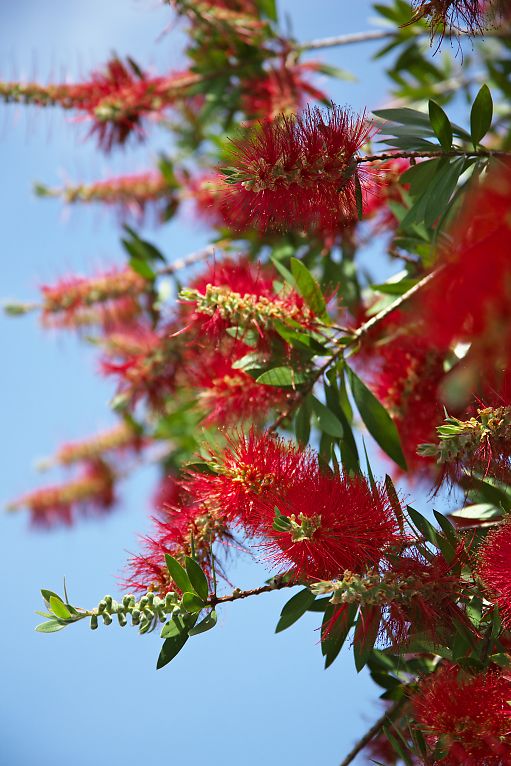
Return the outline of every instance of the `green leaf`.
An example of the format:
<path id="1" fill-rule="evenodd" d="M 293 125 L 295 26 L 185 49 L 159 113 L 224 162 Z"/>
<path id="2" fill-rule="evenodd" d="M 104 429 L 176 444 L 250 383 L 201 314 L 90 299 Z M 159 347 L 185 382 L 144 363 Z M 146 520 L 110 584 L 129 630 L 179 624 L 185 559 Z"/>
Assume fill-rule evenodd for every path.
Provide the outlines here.
<path id="1" fill-rule="evenodd" d="M 353 640 L 353 647 L 355 666 L 359 673 L 365 665 L 372 651 L 378 635 L 379 628 L 381 617 L 381 607 L 377 606 L 365 606 L 360 609 Z"/>
<path id="2" fill-rule="evenodd" d="M 369 432 L 380 446 L 403 470 L 407 470 L 406 462 L 401 447 L 399 435 L 395 424 L 383 406 L 351 368 L 346 366 L 348 376 L 352 393 L 361 417 Z"/>
<path id="3" fill-rule="evenodd" d="M 273 264 L 277 270 L 287 283 L 296 289 L 296 282 L 292 274 L 277 258 L 272 256 L 270 259 Z"/>
<path id="4" fill-rule="evenodd" d="M 257 383 L 273 386 L 284 387 L 300 385 L 305 382 L 306 376 L 301 372 L 285 366 L 279 366 L 266 371 L 256 378 Z"/>
<path id="5" fill-rule="evenodd" d="M 187 591 L 183 593 L 182 600 L 183 608 L 191 614 L 197 613 L 201 611 L 205 606 L 204 602 L 196 593 Z"/>
<path id="6" fill-rule="evenodd" d="M 472 106 L 470 118 L 471 134 L 471 138 L 475 148 L 489 130 L 491 126 L 493 114 L 493 102 L 490 90 L 486 84 L 483 84 L 476 97 Z"/>
<path id="7" fill-rule="evenodd" d="M 165 554 L 166 564 L 171 578 L 177 587 L 182 592 L 193 591 L 193 588 L 191 584 L 187 573 L 177 560 L 169 554 Z"/>
<path id="8" fill-rule="evenodd" d="M 311 398 L 307 396 L 295 414 L 295 434 L 298 442 L 302 445 L 307 445 L 310 437 L 310 432 L 311 430 L 310 423 L 312 411 L 311 404 Z"/>
<path id="9" fill-rule="evenodd" d="M 71 613 L 61 599 L 57 596 L 50 596 L 49 602 L 50 610 L 54 613 L 57 618 L 66 620 L 71 618 Z"/>
<path id="10" fill-rule="evenodd" d="M 306 332 L 297 330 L 282 323 L 277 320 L 274 324 L 274 328 L 285 341 L 301 350 L 305 350 L 313 354 L 325 355 L 327 351 L 323 344 L 319 343 L 311 334 Z"/>
<path id="11" fill-rule="evenodd" d="M 183 634 L 183 632 L 187 632 L 187 627 L 184 619 L 182 614 L 175 613 L 167 623 L 163 627 L 161 631 L 161 638 L 169 638 Z"/>
<path id="12" fill-rule="evenodd" d="M 359 221 L 363 220 L 363 198 L 362 189 L 359 176 L 357 172 L 354 173 L 355 191 L 355 195 L 357 210 L 357 215 Z"/>
<path id="13" fill-rule="evenodd" d="M 457 537 L 455 528 L 447 518 L 446 516 L 442 514 L 435 510 L 433 510 L 433 513 L 437 522 L 447 538 L 455 546 L 457 542 Z"/>
<path id="14" fill-rule="evenodd" d="M 416 528 L 420 531 L 426 540 L 436 546 L 438 546 L 438 535 L 436 530 L 430 522 L 421 514 L 410 506 L 407 506 L 407 511 L 411 520 Z"/>
<path id="15" fill-rule="evenodd" d="M 292 274 L 294 278 L 299 292 L 302 296 L 309 307 L 317 317 L 324 321 L 328 321 L 328 316 L 326 310 L 326 303 L 320 288 L 319 284 L 304 264 L 293 256 L 290 260 Z"/>
<path id="16" fill-rule="evenodd" d="M 446 166 L 435 178 L 430 190 L 431 192 L 428 198 L 424 214 L 424 221 L 427 226 L 433 226 L 439 217 L 445 213 L 451 198 L 456 189 L 459 178 L 464 170 L 465 160 L 463 157 L 458 157 Z"/>
<path id="17" fill-rule="evenodd" d="M 343 428 L 341 423 L 334 413 L 324 404 L 315 397 L 313 395 L 312 400 L 312 409 L 318 421 L 319 428 L 325 433 L 335 438 L 340 439 L 343 437 Z"/>
<path id="18" fill-rule="evenodd" d="M 314 595 L 307 587 L 294 595 L 284 606 L 281 612 L 280 617 L 275 632 L 278 633 L 286 629 L 296 622 L 311 606 L 315 599 Z"/>
<path id="19" fill-rule="evenodd" d="M 276 0 L 257 0 L 257 4 L 262 15 L 266 17 L 273 22 L 277 22 L 278 18 L 277 13 L 277 7 Z"/>
<path id="20" fill-rule="evenodd" d="M 215 610 L 212 610 L 206 617 L 187 633 L 191 637 L 208 631 L 216 626 L 217 622 L 217 615 Z"/>
<path id="21" fill-rule="evenodd" d="M 429 104 L 429 114 L 431 125 L 443 149 L 446 151 L 450 150 L 452 146 L 453 132 L 449 119 L 443 109 L 434 101 L 430 99 Z"/>
<path id="22" fill-rule="evenodd" d="M 410 184 L 410 194 L 414 197 L 420 196 L 430 184 L 438 170 L 441 160 L 440 158 L 435 158 L 418 163 L 405 171 L 400 177 L 400 183 L 406 184 Z"/>
<path id="23" fill-rule="evenodd" d="M 207 578 L 203 571 L 197 562 L 188 556 L 185 559 L 186 571 L 191 584 L 194 590 L 202 601 L 206 601 L 209 594 L 209 587 Z"/>
<path id="24" fill-rule="evenodd" d="M 154 281 L 156 275 L 154 271 L 151 267 L 147 262 L 136 257 L 131 257 L 129 260 L 129 265 L 131 269 L 148 281 Z"/>
<path id="25" fill-rule="evenodd" d="M 501 509 L 494 506 L 494 505 L 486 503 L 477 503 L 479 504 L 470 505 L 458 510 L 451 512 L 451 516 L 455 518 L 459 518 L 471 520 L 488 521 L 492 519 L 501 517 L 503 515 Z"/>
<path id="26" fill-rule="evenodd" d="M 184 632 L 171 638 L 167 638 L 163 643 L 157 662 L 157 669 L 161 669 L 173 660 L 177 654 L 181 651 L 188 639 L 188 634 Z"/>
<path id="27" fill-rule="evenodd" d="M 41 592 L 47 608 L 50 608 L 50 598 L 53 597 L 58 598 L 56 599 L 62 600 L 58 595 L 52 591 L 46 589 L 42 589 Z"/>
<path id="28" fill-rule="evenodd" d="M 378 117 L 387 121 L 396 123 L 412 127 L 425 127 L 429 128 L 430 124 L 427 114 L 410 108 L 394 108 L 390 109 L 373 110 L 373 114 Z"/>
<path id="29" fill-rule="evenodd" d="M 335 612 L 339 612 L 341 606 L 329 604 L 325 611 L 322 623 L 321 633 L 322 637 L 321 646 L 322 653 L 325 658 L 325 669 L 327 669 L 336 659 L 342 648 L 350 630 L 353 625 L 358 608 L 358 604 L 350 604 L 342 609 L 341 613 L 336 615 L 335 621 L 332 623 Z"/>
<path id="30" fill-rule="evenodd" d="M 61 630 L 67 626 L 56 620 L 49 620 L 36 626 L 35 631 L 43 633 L 50 633 L 57 632 Z"/>
<path id="31" fill-rule="evenodd" d="M 418 279 L 404 278 L 399 281 L 387 282 L 381 284 L 371 285 L 371 290 L 385 294 L 399 296 L 405 293 L 417 284 Z"/>

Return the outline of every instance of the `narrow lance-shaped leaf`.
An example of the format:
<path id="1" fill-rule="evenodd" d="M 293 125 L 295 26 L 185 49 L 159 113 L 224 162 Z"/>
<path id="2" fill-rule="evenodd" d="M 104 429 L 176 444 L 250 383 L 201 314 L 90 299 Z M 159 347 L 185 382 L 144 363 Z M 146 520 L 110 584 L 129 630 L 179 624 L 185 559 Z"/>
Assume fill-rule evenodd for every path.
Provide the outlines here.
<path id="1" fill-rule="evenodd" d="M 395 424 L 388 413 L 380 402 L 361 380 L 352 369 L 346 366 L 348 376 L 353 396 L 361 417 L 369 432 L 382 449 L 402 468 L 406 470 L 406 463 L 401 446 L 398 432 Z"/>
<path id="2" fill-rule="evenodd" d="M 319 284 L 304 264 L 296 258 L 291 258 L 291 270 L 298 289 L 303 298 L 314 314 L 324 321 L 328 321 L 328 316 L 326 310 L 326 303 L 320 288 Z"/>
<path id="3" fill-rule="evenodd" d="M 49 601 L 51 610 L 57 618 L 66 620 L 71 618 L 71 613 L 61 599 L 55 596 L 51 596 Z"/>
<path id="4" fill-rule="evenodd" d="M 181 592 L 194 591 L 187 573 L 177 560 L 169 554 L 165 554 L 165 558 L 168 570 L 171 578 Z"/>
<path id="5" fill-rule="evenodd" d="M 188 635 L 191 637 L 208 631 L 215 627 L 217 623 L 217 615 L 215 610 L 212 610 L 204 619 L 193 628 L 189 630 Z"/>
<path id="6" fill-rule="evenodd" d="M 188 639 L 188 634 L 184 632 L 164 640 L 157 662 L 157 670 L 162 668 L 174 659 L 184 646 Z"/>
<path id="7" fill-rule="evenodd" d="M 452 144 L 453 132 L 449 119 L 443 109 L 434 101 L 430 99 L 429 104 L 429 115 L 431 124 L 436 135 L 443 149 L 447 151 L 451 148 Z"/>
<path id="8" fill-rule="evenodd" d="M 493 115 L 493 102 L 490 90 L 486 84 L 483 84 L 476 97 L 472 106 L 470 118 L 471 134 L 472 141 L 475 147 L 479 144 L 482 139 L 490 129 Z"/>
<path id="9" fill-rule="evenodd" d="M 329 604 L 326 609 L 324 615 L 321 628 L 322 636 L 321 648 L 323 656 L 325 657 L 325 669 L 327 669 L 335 660 L 339 654 L 351 628 L 353 625 L 358 608 L 357 604 L 342 605 L 342 606 Z"/>
<path id="10" fill-rule="evenodd" d="M 378 634 L 381 617 L 381 608 L 378 606 L 368 606 L 361 608 L 356 625 L 353 643 L 354 659 L 357 672 L 360 672 L 366 663 L 376 641 Z"/>
<path id="11" fill-rule="evenodd" d="M 343 428 L 341 423 L 337 417 L 326 405 L 319 401 L 316 397 L 312 397 L 312 409 L 318 421 L 319 428 L 325 433 L 335 438 L 340 439 L 343 437 Z"/>
<path id="12" fill-rule="evenodd" d="M 185 558 L 186 569 L 190 582 L 194 590 L 200 598 L 204 601 L 208 598 L 209 592 L 209 587 L 207 578 L 203 571 L 197 562 L 189 557 Z"/>
<path id="13" fill-rule="evenodd" d="M 281 366 L 266 371 L 256 378 L 257 383 L 273 386 L 284 387 L 300 385 L 305 382 L 306 377 L 302 372 L 293 370 L 292 368 Z"/>
<path id="14" fill-rule="evenodd" d="M 296 622 L 311 606 L 315 599 L 314 595 L 307 587 L 294 595 L 283 607 L 275 632 L 278 633 L 286 629 Z"/>
<path id="15" fill-rule="evenodd" d="M 36 626 L 35 631 L 43 633 L 50 633 L 57 632 L 61 630 L 67 626 L 57 620 L 49 620 Z"/>

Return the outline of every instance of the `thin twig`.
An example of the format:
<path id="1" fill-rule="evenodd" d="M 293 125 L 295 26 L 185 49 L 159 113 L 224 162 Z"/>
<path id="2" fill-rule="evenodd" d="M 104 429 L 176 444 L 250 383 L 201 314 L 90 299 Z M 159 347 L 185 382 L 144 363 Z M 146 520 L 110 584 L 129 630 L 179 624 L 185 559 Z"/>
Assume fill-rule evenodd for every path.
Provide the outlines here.
<path id="1" fill-rule="evenodd" d="M 301 43 L 296 43 L 295 49 L 302 51 L 316 50 L 353 44 L 395 38 L 402 32 L 402 28 L 388 30 L 372 30 L 361 32 L 315 39 Z M 484 38 L 485 37 L 505 37 L 509 35 L 508 30 L 484 30 L 467 33 L 465 37 L 470 40 L 474 37 Z M 411 34 L 403 35 L 403 41 L 407 41 L 412 38 L 416 38 L 430 36 L 430 31 L 425 29 Z"/>
<path id="2" fill-rule="evenodd" d="M 443 267 L 438 267 L 435 271 L 431 272 L 418 282 L 405 293 L 372 317 L 357 329 L 353 334 L 353 340 L 350 340 L 350 345 L 359 340 L 363 337 L 379 323 L 420 291 L 435 278 L 439 274 Z"/>
<path id="3" fill-rule="evenodd" d="M 490 158 L 496 156 L 510 156 L 510 152 L 488 150 L 484 149 L 471 151 L 462 149 L 453 149 L 446 151 L 442 150 L 422 151 L 387 152 L 364 156 L 355 158 L 355 162 L 358 164 L 369 162 L 384 161 L 400 158 L 416 159 L 421 158 L 454 157 L 485 157 Z"/>
<path id="4" fill-rule="evenodd" d="M 407 700 L 404 696 L 395 702 L 393 706 L 382 715 L 355 745 L 348 755 L 344 758 L 340 765 L 341 766 L 349 766 L 355 758 L 383 728 L 387 722 L 391 722 L 404 705 Z"/>
<path id="5" fill-rule="evenodd" d="M 317 39 L 302 43 L 297 43 L 295 47 L 301 51 L 315 50 L 352 44 L 356 43 L 380 40 L 396 36 L 396 30 L 375 30 L 373 31 L 367 31 L 359 33 L 354 33 L 343 35 Z"/>
<path id="6" fill-rule="evenodd" d="M 215 252 L 215 246 L 209 244 L 208 246 L 200 250 L 193 252 L 182 258 L 175 261 L 169 265 L 161 269 L 156 272 L 158 276 L 173 274 L 177 271 L 192 265 L 206 260 L 210 257 L 214 256 Z"/>
<path id="7" fill-rule="evenodd" d="M 235 589 L 231 594 L 224 596 L 217 596 L 213 594 L 207 599 L 207 605 L 213 607 L 219 604 L 231 602 L 269 592 L 291 587 L 295 587 L 298 583 L 294 581 L 288 581 L 277 578 L 275 578 L 273 582 L 264 586 L 249 590 L 245 590 Z"/>

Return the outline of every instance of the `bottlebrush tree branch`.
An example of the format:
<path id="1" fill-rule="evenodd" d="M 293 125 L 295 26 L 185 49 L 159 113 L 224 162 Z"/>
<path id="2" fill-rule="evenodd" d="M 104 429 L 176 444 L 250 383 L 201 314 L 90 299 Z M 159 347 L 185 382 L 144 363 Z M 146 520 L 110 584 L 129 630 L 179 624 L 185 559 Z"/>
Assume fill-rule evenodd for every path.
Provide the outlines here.
<path id="1" fill-rule="evenodd" d="M 360 739 L 340 764 L 339 766 L 349 766 L 360 752 L 369 744 L 374 737 L 378 735 L 384 726 L 392 721 L 401 710 L 407 701 L 404 696 L 395 702 L 393 706 L 382 715 Z"/>
<path id="2" fill-rule="evenodd" d="M 370 30 L 361 32 L 315 39 L 301 43 L 296 43 L 295 48 L 300 51 L 306 51 L 317 50 L 373 41 L 395 38 L 401 30 Z M 494 30 L 475 31 L 471 31 L 468 37 L 504 37 L 509 36 L 509 32 L 505 30 L 492 29 Z M 430 36 L 430 30 L 426 29 L 406 35 L 406 41 L 412 37 L 417 37 Z"/>
<path id="3" fill-rule="evenodd" d="M 329 37 L 317 39 L 301 43 L 296 43 L 296 50 L 305 51 L 316 50 L 353 44 L 357 43 L 375 41 L 394 37 L 396 34 L 396 30 L 374 30 Z"/>

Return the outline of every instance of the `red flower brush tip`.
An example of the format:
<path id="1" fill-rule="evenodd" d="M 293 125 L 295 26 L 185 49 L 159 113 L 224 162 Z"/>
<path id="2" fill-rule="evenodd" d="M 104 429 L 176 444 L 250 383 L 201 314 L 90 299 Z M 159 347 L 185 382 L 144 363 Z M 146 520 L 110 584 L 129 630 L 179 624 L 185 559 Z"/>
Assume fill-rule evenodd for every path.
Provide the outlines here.
<path id="1" fill-rule="evenodd" d="M 487 590 L 489 599 L 498 605 L 502 621 L 507 629 L 511 629 L 511 524 L 508 520 L 501 528 L 489 533 L 480 550 L 478 573 Z"/>
<path id="2" fill-rule="evenodd" d="M 230 167 L 225 170 L 226 190 L 224 207 L 231 226 L 243 230 L 252 228 L 264 231 L 270 229 L 315 231 L 337 231 L 357 220 L 357 183 L 364 182 L 364 176 L 358 170 L 356 162 L 357 153 L 375 131 L 372 125 L 366 121 L 365 116 L 356 116 L 349 111 L 334 105 L 327 114 L 318 108 L 308 108 L 298 115 L 281 115 L 271 122 L 265 122 L 251 128 L 242 138 L 233 140 Z"/>
<path id="3" fill-rule="evenodd" d="M 492 168 L 481 185 L 474 182 L 464 201 L 462 208 L 450 232 L 451 242 L 439 252 L 438 265 L 442 267 L 424 292 L 421 301 L 421 309 L 429 340 L 445 348 L 458 341 L 472 342 L 473 346 L 470 353 L 487 377 L 494 374 L 496 366 L 507 369 L 511 334 L 507 328 L 511 327 L 511 301 L 509 295 L 511 272 L 509 253 L 511 242 L 511 219 L 509 213 L 511 202 L 511 163 Z"/>
<path id="4" fill-rule="evenodd" d="M 190 472 L 187 487 L 196 498 L 213 504 L 224 511 L 228 519 L 237 522 L 250 534 L 258 533 L 262 528 L 271 525 L 274 514 L 273 505 L 270 509 L 266 499 L 270 492 L 285 493 L 288 487 L 302 478 L 317 471 L 317 458 L 310 450 L 301 448 L 267 432 L 259 432 L 253 428 L 246 434 L 235 434 L 229 437 L 226 447 L 218 454 L 211 454 L 210 463 L 213 469 L 213 473 Z"/>
<path id="5" fill-rule="evenodd" d="M 299 477 L 282 491 L 276 486 L 262 498 L 263 546 L 271 560 L 281 569 L 293 568 L 297 578 L 325 580 L 339 577 L 346 571 L 359 573 L 378 565 L 386 549 L 399 541 L 397 520 L 382 486 L 371 489 L 364 477 L 328 476 L 317 470 Z M 275 518 L 275 507 L 285 518 L 283 523 L 272 523 Z"/>
<path id="6" fill-rule="evenodd" d="M 508 700 L 511 700 L 511 681 L 501 670 L 491 669 L 474 676 L 465 675 L 457 666 L 445 664 L 421 682 L 419 689 L 412 697 L 415 720 L 423 733 L 427 744 L 433 751 L 438 743 L 445 755 L 431 762 L 440 766 L 501 766 L 511 763 L 511 710 Z"/>

